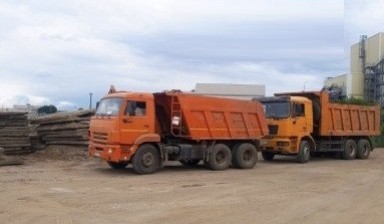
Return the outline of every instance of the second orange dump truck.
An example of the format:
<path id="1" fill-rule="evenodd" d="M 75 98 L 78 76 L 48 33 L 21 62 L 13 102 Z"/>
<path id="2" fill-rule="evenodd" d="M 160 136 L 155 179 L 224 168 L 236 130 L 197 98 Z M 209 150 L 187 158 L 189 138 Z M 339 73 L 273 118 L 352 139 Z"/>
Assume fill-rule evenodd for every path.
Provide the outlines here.
<path id="1" fill-rule="evenodd" d="M 337 152 L 341 154 L 342 158 L 348 160 L 356 158 L 361 159 L 367 159 L 373 149 L 370 136 L 376 136 L 380 134 L 380 106 L 370 106 L 346 104 L 331 102 L 328 91 L 322 91 L 320 92 L 303 92 L 275 94 L 275 97 L 269 97 L 262 99 L 258 99 L 264 106 L 269 128 L 269 135 L 264 138 L 265 144 L 262 148 L 262 155 L 265 160 L 273 160 L 275 155 L 292 155 L 297 156 L 298 163 L 304 163 L 309 160 L 311 154 L 326 152 Z"/>
<path id="2" fill-rule="evenodd" d="M 195 165 L 201 161 L 212 170 L 222 170 L 227 168 L 232 164 L 236 167 L 245 169 L 254 167 L 257 161 L 257 152 L 260 147 L 260 138 L 268 134 L 268 128 L 261 104 L 257 102 L 210 97 L 194 94 L 189 94 L 178 91 L 172 91 L 157 93 L 117 92 L 113 91 L 100 101 L 95 116 L 91 119 L 90 128 L 90 134 L 89 155 L 106 160 L 112 168 L 124 168 L 131 162 L 134 171 L 140 174 L 146 174 L 154 172 L 169 160 L 178 161 L 186 165 Z"/>

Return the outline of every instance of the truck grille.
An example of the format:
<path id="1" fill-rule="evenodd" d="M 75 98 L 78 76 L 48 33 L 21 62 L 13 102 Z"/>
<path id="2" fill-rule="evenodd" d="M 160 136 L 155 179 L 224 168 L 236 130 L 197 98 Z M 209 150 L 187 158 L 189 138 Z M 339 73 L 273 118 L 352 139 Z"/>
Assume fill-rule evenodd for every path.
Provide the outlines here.
<path id="1" fill-rule="evenodd" d="M 276 135 L 278 132 L 278 125 L 268 125 L 269 130 L 269 134 L 272 135 Z"/>
<path id="2" fill-rule="evenodd" d="M 107 144 L 108 134 L 106 133 L 97 132 L 93 132 L 93 141 L 94 143 L 106 145 Z"/>

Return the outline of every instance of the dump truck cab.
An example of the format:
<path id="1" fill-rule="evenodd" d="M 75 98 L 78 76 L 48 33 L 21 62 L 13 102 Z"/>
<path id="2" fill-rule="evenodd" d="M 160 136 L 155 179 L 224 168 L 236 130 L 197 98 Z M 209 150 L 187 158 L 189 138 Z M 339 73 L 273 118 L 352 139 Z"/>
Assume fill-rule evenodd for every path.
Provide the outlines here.
<path id="1" fill-rule="evenodd" d="M 308 138 L 313 130 L 313 121 L 312 102 L 307 98 L 299 96 L 278 96 L 274 97 L 267 97 L 259 100 L 263 105 L 264 110 L 267 120 L 269 131 L 269 135 L 263 138 L 266 145 L 261 148 L 271 154 L 297 154 L 298 152 L 299 145 L 302 139 Z"/>
<path id="2" fill-rule="evenodd" d="M 132 156 L 140 144 L 144 142 L 159 142 L 160 138 L 155 129 L 155 119 L 154 98 L 152 94 L 145 93 L 123 92 L 109 94 L 100 100 L 94 117 L 92 117 L 90 125 L 90 136 L 89 153 L 92 155 L 113 163 L 124 163 L 130 161 Z"/>

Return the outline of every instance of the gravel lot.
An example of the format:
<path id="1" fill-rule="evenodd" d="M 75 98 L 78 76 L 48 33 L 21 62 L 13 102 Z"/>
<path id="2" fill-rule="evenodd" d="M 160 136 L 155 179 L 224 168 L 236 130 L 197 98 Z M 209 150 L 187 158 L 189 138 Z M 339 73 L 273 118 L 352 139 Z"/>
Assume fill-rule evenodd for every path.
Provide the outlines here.
<path id="1" fill-rule="evenodd" d="M 24 157 L 25 165 L 0 167 L 0 223 L 56 223 L 60 224 L 137 223 L 238 223 L 357 223 L 384 223 L 384 149 L 376 149 L 368 160 L 360 160 L 346 161 L 333 158 L 315 158 L 305 165 L 295 163 L 293 157 L 278 157 L 272 162 L 262 161 L 260 154 L 257 166 L 251 170 L 230 169 L 216 172 L 205 169 L 201 166 L 189 168 L 173 163 L 152 175 L 136 175 L 130 167 L 123 170 L 112 170 L 105 163 L 92 158 L 85 158 L 85 150 L 80 148 L 66 149 L 52 147 L 44 152 Z"/>

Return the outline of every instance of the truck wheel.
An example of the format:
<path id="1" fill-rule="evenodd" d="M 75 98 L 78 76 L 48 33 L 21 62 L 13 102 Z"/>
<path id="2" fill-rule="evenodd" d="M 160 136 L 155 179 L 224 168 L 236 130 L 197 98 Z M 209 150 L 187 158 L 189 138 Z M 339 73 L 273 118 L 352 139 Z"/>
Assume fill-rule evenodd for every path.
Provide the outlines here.
<path id="1" fill-rule="evenodd" d="M 243 169 L 250 169 L 254 167 L 257 162 L 258 157 L 257 154 L 257 150 L 255 146 L 249 143 L 244 143 L 239 145 L 239 146 L 234 148 L 233 155 L 233 165 L 238 168 Z"/>
<path id="2" fill-rule="evenodd" d="M 193 166 L 197 165 L 200 161 L 200 159 L 192 159 L 188 160 L 180 160 L 180 163 L 186 166 Z"/>
<path id="3" fill-rule="evenodd" d="M 158 151 L 154 146 L 149 144 L 145 144 L 145 145 L 140 146 L 138 150 L 136 152 L 132 160 L 132 165 L 135 172 L 139 174 L 147 174 L 154 173 L 160 166 L 160 156 Z"/>
<path id="4" fill-rule="evenodd" d="M 272 161 L 274 158 L 275 154 L 271 152 L 266 151 L 262 151 L 262 156 L 264 160 L 268 161 Z"/>
<path id="5" fill-rule="evenodd" d="M 300 142 L 299 151 L 297 155 L 297 162 L 300 163 L 307 163 L 309 161 L 310 157 L 310 145 L 308 141 L 307 140 L 303 140 Z"/>
<path id="6" fill-rule="evenodd" d="M 351 139 L 348 139 L 345 143 L 344 147 L 344 151 L 342 153 L 342 158 L 345 160 L 351 160 L 355 158 L 356 157 L 357 149 L 357 145 L 355 141 Z"/>
<path id="7" fill-rule="evenodd" d="M 128 162 L 108 162 L 108 164 L 111 168 L 116 169 L 124 169 L 128 164 Z"/>
<path id="8" fill-rule="evenodd" d="M 364 139 L 360 139 L 358 142 L 357 149 L 356 158 L 359 159 L 368 159 L 370 154 L 371 148 L 371 146 L 368 140 Z"/>
<path id="9" fill-rule="evenodd" d="M 231 154 L 229 147 L 224 144 L 218 144 L 216 145 L 215 145 L 210 155 L 209 156 L 208 167 L 213 170 L 224 170 L 228 168 L 231 162 L 232 157 Z"/>

